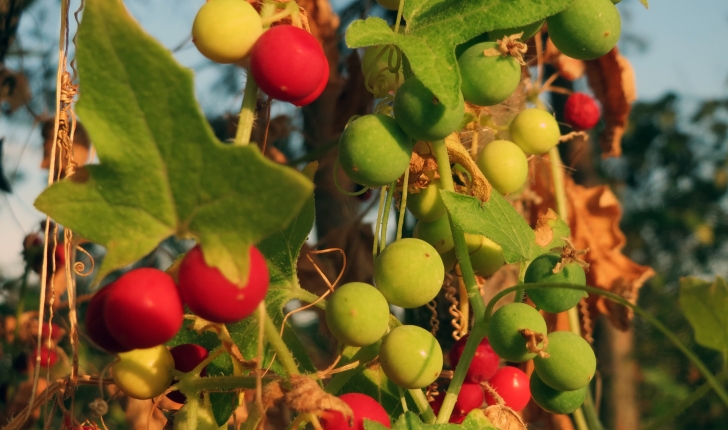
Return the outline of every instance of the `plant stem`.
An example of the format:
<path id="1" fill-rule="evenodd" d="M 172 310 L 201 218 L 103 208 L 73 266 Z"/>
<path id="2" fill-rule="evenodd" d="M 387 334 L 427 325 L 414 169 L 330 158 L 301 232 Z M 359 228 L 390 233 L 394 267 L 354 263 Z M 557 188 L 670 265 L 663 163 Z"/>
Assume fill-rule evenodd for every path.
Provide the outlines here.
<path id="1" fill-rule="evenodd" d="M 453 224 L 451 215 L 448 213 L 455 246 L 456 255 L 468 294 L 469 301 L 473 311 L 475 326 L 483 319 L 484 304 L 480 294 L 472 267 L 463 230 Z M 454 184 L 446 145 L 444 139 L 432 142 L 433 152 L 437 160 L 439 176 L 443 190 L 454 192 Z"/>
<path id="2" fill-rule="evenodd" d="M 283 340 L 279 334 L 279 330 L 275 325 L 263 306 L 255 311 L 265 313 L 264 318 L 264 329 L 266 338 L 276 354 L 278 359 L 288 374 L 289 375 L 301 375 L 293 356 Z"/>
<path id="3" fill-rule="evenodd" d="M 531 261 L 521 261 L 519 270 L 518 285 L 524 284 L 525 277 L 525 273 L 527 268 Z M 514 298 L 514 303 L 521 303 L 524 298 L 525 290 L 522 286 L 521 288 L 517 289 Z"/>
<path id="4" fill-rule="evenodd" d="M 405 171 L 403 181 L 403 187 L 401 200 L 400 205 L 400 210 L 398 223 L 397 227 L 396 240 L 401 239 L 403 226 L 406 212 L 406 206 L 408 194 L 409 166 Z"/>
<path id="5" fill-rule="evenodd" d="M 728 406 L 728 393 L 698 356 L 688 349 L 673 332 L 663 325 L 660 321 L 638 306 L 633 304 L 619 295 L 594 287 L 557 283 L 542 283 L 538 284 L 526 284 L 525 289 L 558 288 L 575 289 L 602 296 L 608 299 L 632 309 L 664 335 L 685 355 L 707 380 L 710 385 L 716 392 L 725 405 Z M 485 322 L 488 323 L 492 315 L 493 308 L 497 302 L 505 295 L 515 290 L 520 287 L 509 287 L 496 294 L 490 301 L 486 307 L 485 316 Z"/>
<path id="6" fill-rule="evenodd" d="M 394 193 L 394 188 L 397 182 L 394 182 L 388 186 L 388 190 L 386 203 L 383 214 L 381 231 L 380 250 L 384 250 L 387 244 L 386 242 L 388 225 L 388 220 L 391 209 L 392 202 Z"/>
<path id="7" fill-rule="evenodd" d="M 454 373 L 437 418 L 437 423 L 447 423 L 450 417 L 467 372 L 476 351 L 477 347 L 487 333 L 487 324 L 475 324 L 466 342 L 465 347 L 457 367 L 455 369 Z"/>
<path id="8" fill-rule="evenodd" d="M 423 419 L 426 424 L 431 424 L 435 422 L 436 417 L 430 405 L 424 392 L 420 389 L 412 389 L 408 390 L 421 414 Z"/>
<path id="9" fill-rule="evenodd" d="M 379 243 L 381 224 L 386 198 L 386 186 L 380 188 L 380 198 L 378 210 L 378 214 L 377 218 L 373 243 L 373 260 L 376 261 L 380 248 Z"/>
<path id="10" fill-rule="evenodd" d="M 408 408 L 406 400 L 404 393 L 404 390 L 400 387 L 398 387 L 399 397 L 400 395 L 400 401 L 404 412 L 408 412 Z"/>
<path id="11" fill-rule="evenodd" d="M 557 212 L 562 220 L 568 223 L 568 210 L 563 168 L 562 162 L 557 145 L 550 149 L 548 153 L 549 157 L 551 171 L 554 190 L 554 195 L 557 208 Z"/>

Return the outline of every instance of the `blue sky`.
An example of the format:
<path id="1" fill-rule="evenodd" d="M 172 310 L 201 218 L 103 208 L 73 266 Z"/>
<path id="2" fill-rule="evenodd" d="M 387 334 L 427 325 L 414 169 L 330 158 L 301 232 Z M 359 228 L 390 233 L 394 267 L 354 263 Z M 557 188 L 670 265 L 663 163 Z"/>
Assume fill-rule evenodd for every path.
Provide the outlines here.
<path id="1" fill-rule="evenodd" d="M 633 35 L 647 42 L 647 48 L 643 53 L 626 45 L 626 54 L 634 66 L 637 78 L 638 97 L 643 100 L 655 99 L 668 91 L 675 91 L 688 100 L 728 96 L 728 0 L 653 0 L 649 10 L 645 10 L 637 0 L 625 0 L 619 5 L 623 18 L 623 34 Z M 43 216 L 33 209 L 32 203 L 44 186 L 47 176 L 37 168 L 41 158 L 39 133 L 6 121 L 0 123 L 0 135 L 6 138 L 4 169 L 12 171 L 17 164 L 25 174 L 25 179 L 7 199 L 0 197 L 0 269 L 8 276 L 17 275 L 23 271 L 20 256 L 22 237 L 34 228 Z M 150 33 L 168 47 L 175 47 L 187 38 L 194 15 L 205 0 L 184 1 L 178 0 L 127 0 L 127 5 L 131 12 Z M 234 112 L 239 104 L 239 97 L 233 96 L 220 105 L 219 99 L 206 96 L 217 71 L 206 66 L 206 62 L 190 43 L 176 55 L 181 63 L 196 70 L 198 81 L 198 95 L 203 108 Z M 21 33 L 31 31 L 40 14 L 47 13 L 51 16 L 57 16 L 58 0 L 38 0 L 31 13 L 24 16 L 21 22 Z M 349 0 L 335 0 L 339 5 Z M 73 10 L 78 2 L 73 1 Z M 48 28 L 51 33 L 58 30 Z"/>

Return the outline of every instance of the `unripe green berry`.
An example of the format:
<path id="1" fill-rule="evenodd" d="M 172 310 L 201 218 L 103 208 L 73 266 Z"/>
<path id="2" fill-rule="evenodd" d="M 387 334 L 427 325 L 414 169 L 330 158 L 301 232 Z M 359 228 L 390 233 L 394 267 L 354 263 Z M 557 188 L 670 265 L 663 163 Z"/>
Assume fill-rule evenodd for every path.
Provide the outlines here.
<path id="1" fill-rule="evenodd" d="M 362 347 L 375 343 L 382 337 L 388 328 L 389 316 L 389 306 L 381 292 L 373 286 L 365 283 L 353 282 L 338 287 L 327 302 L 326 313 L 327 324 L 334 337 L 345 345 Z"/>
<path id="2" fill-rule="evenodd" d="M 564 54 L 575 59 L 588 60 L 599 58 L 613 49 L 616 45 L 621 32 L 621 19 L 618 11 L 611 0 L 575 0 L 563 11 L 547 19 L 549 35 L 555 46 Z"/>

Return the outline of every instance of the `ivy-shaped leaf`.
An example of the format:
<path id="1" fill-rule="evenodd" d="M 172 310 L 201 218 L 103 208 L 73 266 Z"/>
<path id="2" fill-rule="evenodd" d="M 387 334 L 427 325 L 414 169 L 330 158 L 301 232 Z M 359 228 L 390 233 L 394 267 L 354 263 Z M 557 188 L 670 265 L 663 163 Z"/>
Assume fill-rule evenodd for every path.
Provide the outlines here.
<path id="1" fill-rule="evenodd" d="M 460 87 L 460 75 L 454 51 L 456 46 L 483 33 L 494 29 L 511 28 L 531 23 L 555 14 L 566 8 L 574 0 L 407 0 L 405 4 L 404 16 L 407 22 L 405 35 L 395 35 L 385 22 L 377 17 L 354 21 L 346 33 L 346 43 L 351 48 L 355 48 L 383 44 L 393 44 L 398 46 L 408 59 L 412 71 L 446 106 L 452 106 L 458 103 Z"/>
<path id="2" fill-rule="evenodd" d="M 680 304 L 686 317 L 695 331 L 696 341 L 702 346 L 720 351 L 723 355 L 724 361 L 728 358 L 728 285 L 725 279 L 718 277 L 712 282 L 702 280 L 692 277 L 681 278 L 680 285 Z"/>
<path id="3" fill-rule="evenodd" d="M 484 235 L 498 244 L 503 248 L 504 258 L 509 263 L 531 260 L 555 247 L 564 246 L 563 238 L 567 237 L 571 234 L 568 226 L 555 215 L 543 221 L 537 240 L 537 234 L 530 227 L 523 217 L 497 192 L 493 192 L 488 202 L 484 203 L 477 198 L 442 190 L 440 194 L 455 225 L 467 233 Z M 544 230 L 550 230 L 550 234 L 544 235 Z"/>
<path id="4" fill-rule="evenodd" d="M 247 279 L 249 246 L 285 226 L 312 194 L 313 184 L 295 171 L 266 160 L 254 144 L 243 147 L 222 144 L 215 137 L 194 98 L 192 72 L 175 62 L 170 52 L 142 30 L 128 13 L 120 0 L 88 0 L 78 34 L 77 53 L 81 97 L 76 109 L 91 137 L 102 164 L 80 168 L 73 178 L 58 182 L 44 192 L 35 202 L 37 208 L 90 240 L 106 247 L 108 252 L 98 273 L 97 282 L 110 272 L 138 260 L 150 252 L 164 239 L 172 235 L 197 238 L 202 245 L 207 263 L 219 268 L 230 280 L 240 283 Z"/>

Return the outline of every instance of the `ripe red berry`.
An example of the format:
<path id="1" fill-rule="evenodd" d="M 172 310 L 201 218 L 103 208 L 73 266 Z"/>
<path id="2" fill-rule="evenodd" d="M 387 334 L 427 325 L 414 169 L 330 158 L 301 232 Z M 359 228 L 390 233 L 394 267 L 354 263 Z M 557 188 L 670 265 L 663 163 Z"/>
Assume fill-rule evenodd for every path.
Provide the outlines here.
<path id="1" fill-rule="evenodd" d="M 302 107 L 307 105 L 313 102 L 319 97 L 326 87 L 328 83 L 330 72 L 329 68 L 328 63 L 324 73 L 318 87 L 311 93 L 307 96 L 301 99 L 296 101 L 292 101 L 291 103 L 298 107 Z"/>
<path id="2" fill-rule="evenodd" d="M 112 353 L 125 352 L 133 349 L 123 345 L 113 337 L 106 324 L 104 317 L 104 309 L 111 285 L 109 285 L 96 292 L 89 302 L 86 312 L 85 321 L 85 328 L 87 333 L 93 342 L 100 348 Z"/>
<path id="3" fill-rule="evenodd" d="M 341 412 L 328 410 L 323 412 L 321 423 L 324 430 L 364 430 L 364 419 L 378 422 L 388 428 L 392 428 L 389 416 L 384 408 L 374 399 L 366 395 L 358 393 L 348 393 L 338 397 L 348 404 L 351 408 L 353 412 L 353 426 L 349 426 L 349 422 Z"/>
<path id="4" fill-rule="evenodd" d="M 127 272 L 107 287 L 109 291 L 104 306 L 104 319 L 109 331 L 116 340 L 126 347 L 132 349 L 144 349 L 151 348 L 169 341 L 181 328 L 183 320 L 183 306 L 178 289 L 170 275 L 160 270 L 151 268 L 138 268 Z"/>
<path id="5" fill-rule="evenodd" d="M 181 264 L 179 274 L 179 286 L 182 299 L 196 315 L 213 322 L 222 323 L 231 323 L 236 322 L 252 314 L 260 302 L 264 299 L 268 289 L 269 275 L 265 260 L 261 253 L 255 247 L 251 246 L 249 252 L 250 257 L 249 278 L 245 285 L 237 285 L 231 282 L 216 268 L 209 266 L 205 263 L 202 251 L 199 245 L 188 252 Z"/>
<path id="6" fill-rule="evenodd" d="M 209 353 L 204 347 L 196 344 L 181 344 L 170 349 L 170 352 L 174 360 L 175 369 L 182 372 L 190 372 L 199 364 L 206 359 Z M 168 398 L 178 403 L 185 403 L 186 399 L 185 395 L 178 391 L 172 391 L 167 394 Z M 206 376 L 206 368 L 200 372 L 200 376 Z"/>
<path id="7" fill-rule="evenodd" d="M 477 347 L 476 351 L 466 375 L 466 381 L 477 383 L 489 380 L 497 371 L 499 363 L 499 357 L 493 350 L 487 338 L 484 338 Z M 455 368 L 459 362 L 461 356 L 464 350 L 469 335 L 466 335 L 457 341 L 450 352 L 451 367 Z"/>
<path id="8" fill-rule="evenodd" d="M 484 400 L 484 395 L 482 387 L 479 384 L 466 382 L 462 384 L 461 389 L 455 404 L 453 414 L 462 415 L 466 415 L 472 410 L 480 407 Z"/>
<path id="9" fill-rule="evenodd" d="M 47 346 L 43 345 L 36 349 L 36 357 L 40 356 L 40 366 L 45 368 L 46 367 L 52 367 L 57 361 L 57 353 L 53 349 L 49 349 Z"/>
<path id="10" fill-rule="evenodd" d="M 569 124 L 574 130 L 588 130 L 594 127 L 599 121 L 601 115 L 601 111 L 595 100 L 585 93 L 576 92 L 569 96 L 566 102 L 564 110 L 564 116 L 565 122 Z"/>
<path id="11" fill-rule="evenodd" d="M 505 405 L 516 411 L 522 410 L 528 403 L 531 397 L 530 390 L 530 384 L 528 376 L 518 368 L 509 366 L 504 366 L 498 370 L 488 382 L 503 400 Z M 485 399 L 488 405 L 494 405 L 498 403 L 496 399 L 490 393 L 486 388 L 485 393 Z"/>
<path id="12" fill-rule="evenodd" d="M 328 72 L 328 61 L 321 46 L 314 36 L 302 29 L 289 25 L 280 25 L 272 28 L 264 33 L 256 42 L 251 53 L 251 72 L 260 89 L 272 98 L 302 105 L 306 101 L 310 102 L 308 97 L 321 88 L 323 78 Z"/>

